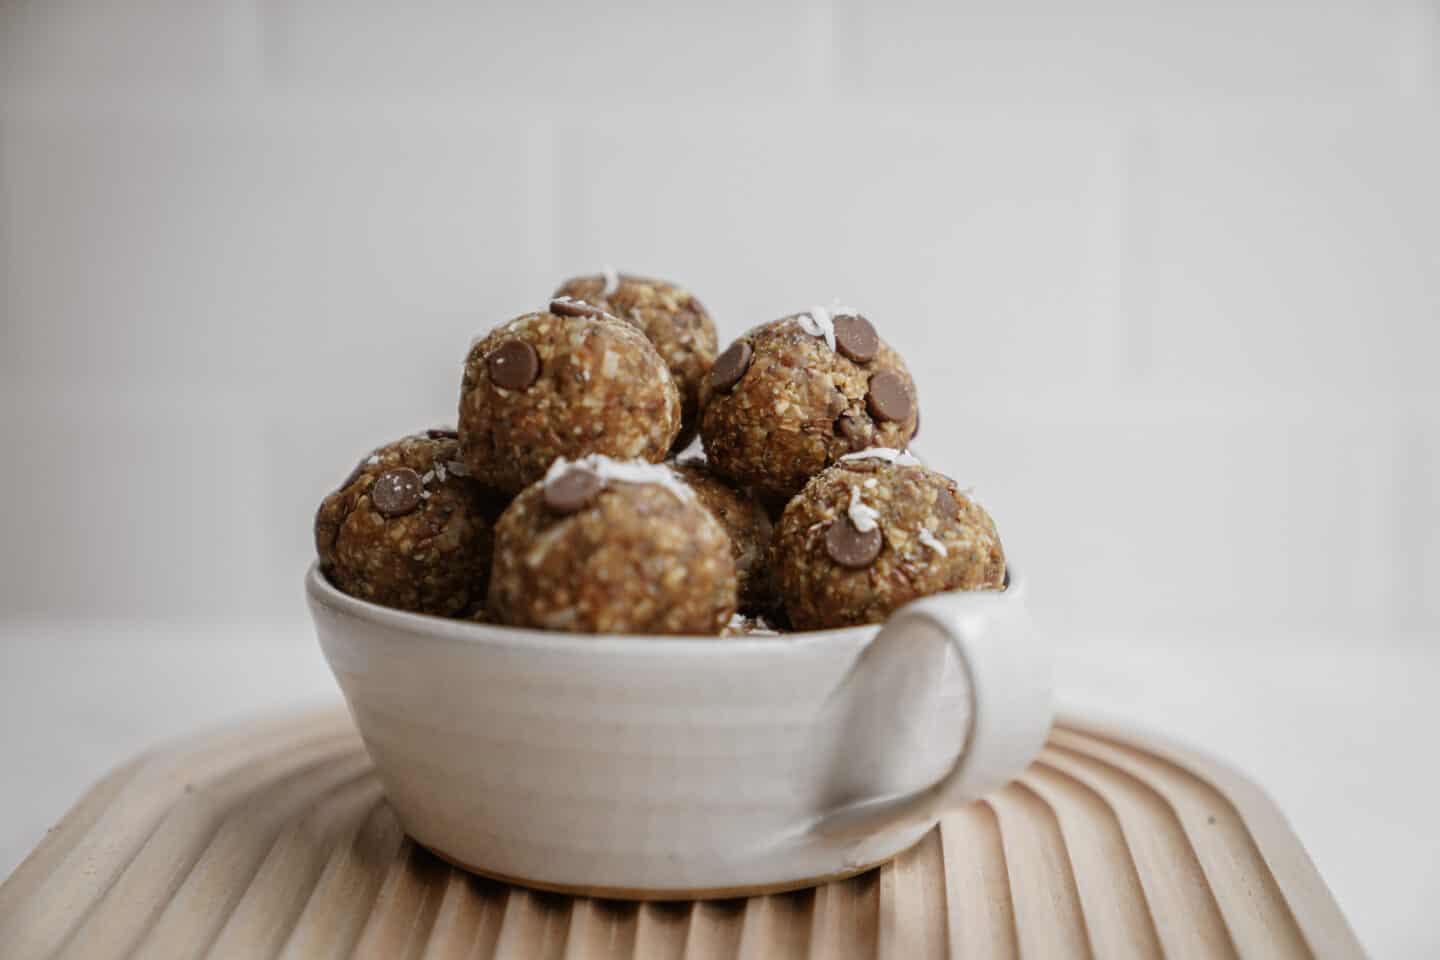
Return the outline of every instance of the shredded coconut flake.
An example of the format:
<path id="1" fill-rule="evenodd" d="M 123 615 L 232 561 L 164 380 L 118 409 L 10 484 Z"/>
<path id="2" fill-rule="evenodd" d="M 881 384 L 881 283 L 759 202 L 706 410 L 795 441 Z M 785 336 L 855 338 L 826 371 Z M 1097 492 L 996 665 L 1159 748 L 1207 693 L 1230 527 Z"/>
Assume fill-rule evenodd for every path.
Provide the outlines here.
<path id="1" fill-rule="evenodd" d="M 834 352 L 836 345 L 834 327 L 830 312 L 822 306 L 813 306 L 808 313 L 799 314 L 798 321 L 802 329 L 810 335 L 823 338 L 830 349 Z"/>
<path id="2" fill-rule="evenodd" d="M 461 477 L 466 477 L 470 476 L 470 470 L 462 461 L 454 460 L 450 460 L 446 465 L 448 472 Z"/>
<path id="3" fill-rule="evenodd" d="M 447 480 L 447 471 L 444 463 L 437 461 L 434 465 L 434 469 L 435 475 L 439 481 L 443 483 Z"/>
<path id="4" fill-rule="evenodd" d="M 640 460 L 615 460 L 603 454 L 591 454 L 572 461 L 562 457 L 553 462 L 544 479 L 547 484 L 557 478 L 572 466 L 579 466 L 591 470 L 604 480 L 660 486 L 684 503 L 693 500 L 693 492 L 675 473 L 665 466 Z"/>
<path id="5" fill-rule="evenodd" d="M 892 448 L 873 447 L 839 457 L 840 461 L 875 459 L 906 466 L 922 466 L 921 462 L 906 450 L 899 450 Z"/>
<path id="6" fill-rule="evenodd" d="M 762 616 L 757 616 L 752 619 L 738 613 L 733 614 L 727 626 L 727 632 L 755 636 L 777 636 L 782 635 Z"/>
<path id="7" fill-rule="evenodd" d="M 421 476 L 422 484 L 427 485 L 435 479 L 436 475 L 434 470 L 430 470 Z"/>
<path id="8" fill-rule="evenodd" d="M 867 490 L 874 489 L 878 486 L 878 481 L 873 477 L 865 480 L 862 486 Z"/>
<path id="9" fill-rule="evenodd" d="M 381 460 L 378 454 L 372 454 L 366 461 L 367 465 L 373 466 L 379 464 Z"/>
<path id="10" fill-rule="evenodd" d="M 870 532 L 876 528 L 879 515 L 877 510 L 863 502 L 861 498 L 861 489 L 857 486 L 852 486 L 850 502 L 847 510 L 848 516 L 853 526 L 862 533 Z"/>
<path id="11" fill-rule="evenodd" d="M 919 531 L 918 536 L 919 542 L 928 548 L 936 552 L 939 556 L 944 557 L 948 555 L 948 551 L 944 544 L 936 538 L 928 528 L 922 527 Z"/>
<path id="12" fill-rule="evenodd" d="M 602 296 L 608 297 L 616 292 L 619 288 L 619 275 L 613 266 L 607 265 L 602 268 L 602 274 L 604 278 L 604 286 L 602 292 Z"/>

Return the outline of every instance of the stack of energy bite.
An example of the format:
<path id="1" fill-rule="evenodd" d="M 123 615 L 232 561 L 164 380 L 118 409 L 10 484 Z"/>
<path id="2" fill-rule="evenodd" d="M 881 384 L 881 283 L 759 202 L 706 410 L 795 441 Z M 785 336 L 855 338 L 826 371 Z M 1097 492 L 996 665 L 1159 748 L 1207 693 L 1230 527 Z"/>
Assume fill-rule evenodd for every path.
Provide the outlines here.
<path id="1" fill-rule="evenodd" d="M 878 622 L 909 600 L 945 590 L 1001 589 L 1005 580 L 1004 552 L 990 516 L 951 479 L 924 466 L 905 450 L 920 425 L 915 385 L 903 361 L 859 311 L 817 307 L 755 327 L 719 353 L 714 323 L 701 303 L 676 284 L 607 271 L 564 282 L 543 311 L 523 314 L 475 340 L 465 360 L 456 430 L 435 428 L 371 451 L 319 508 L 314 528 L 321 569 L 338 590 L 399 609 L 526 627 L 587 633 L 674 634 L 760 634 Z M 675 458 L 699 432 L 704 455 Z"/>

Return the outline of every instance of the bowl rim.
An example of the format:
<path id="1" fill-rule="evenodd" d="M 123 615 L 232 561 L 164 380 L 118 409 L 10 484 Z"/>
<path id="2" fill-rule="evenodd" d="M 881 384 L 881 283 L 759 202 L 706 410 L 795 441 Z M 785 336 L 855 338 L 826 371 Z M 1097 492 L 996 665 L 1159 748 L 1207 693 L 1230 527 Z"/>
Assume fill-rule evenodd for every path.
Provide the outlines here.
<path id="1" fill-rule="evenodd" d="M 819 630 L 790 632 L 773 635 L 750 635 L 732 636 L 684 634 L 590 634 L 476 622 L 392 608 L 345 594 L 328 581 L 316 560 L 310 564 L 305 577 L 306 592 L 313 606 L 324 607 L 332 612 L 394 630 L 460 642 L 509 646 L 595 650 L 599 643 L 610 649 L 619 647 L 652 650 L 659 644 L 666 650 L 692 649 L 716 652 L 750 648 L 787 649 L 866 636 L 884 626 L 885 622 Z M 1007 558 L 1005 590 L 992 591 L 948 591 L 933 596 L 952 594 L 984 597 L 998 604 L 1011 604 L 1023 601 L 1024 582 Z"/>

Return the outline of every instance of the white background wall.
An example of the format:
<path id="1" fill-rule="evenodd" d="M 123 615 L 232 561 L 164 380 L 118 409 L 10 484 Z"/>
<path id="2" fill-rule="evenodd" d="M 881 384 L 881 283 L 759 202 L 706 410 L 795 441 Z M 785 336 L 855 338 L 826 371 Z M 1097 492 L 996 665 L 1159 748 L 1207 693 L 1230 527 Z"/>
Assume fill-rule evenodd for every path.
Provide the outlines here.
<path id="1" fill-rule="evenodd" d="M 10 2 L 0 8 L 0 446 L 7 452 L 0 534 L 7 546 L 0 604 L 6 618 L 297 619 L 313 506 L 365 448 L 453 415 L 460 359 L 470 335 L 540 302 L 559 278 L 606 263 L 686 281 L 711 307 L 726 338 L 790 309 L 839 296 L 863 306 L 916 370 L 927 417 L 921 450 L 990 505 L 1014 556 L 1030 571 L 1040 609 L 1072 629 L 1221 637 L 1240 619 L 1282 638 L 1334 632 L 1365 646 L 1408 642 L 1440 623 L 1440 390 L 1440 14 L 1433 3 L 1139 4 L 984 3 L 731 2 L 720 6 L 418 3 Z"/>

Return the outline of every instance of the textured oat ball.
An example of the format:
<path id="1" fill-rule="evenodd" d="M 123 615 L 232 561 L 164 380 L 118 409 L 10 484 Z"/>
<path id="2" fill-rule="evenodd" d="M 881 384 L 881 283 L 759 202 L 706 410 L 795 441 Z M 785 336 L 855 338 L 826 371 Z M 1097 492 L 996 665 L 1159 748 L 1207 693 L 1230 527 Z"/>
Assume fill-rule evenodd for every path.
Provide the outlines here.
<path id="1" fill-rule="evenodd" d="M 787 507 L 774 535 L 772 562 L 790 620 L 797 629 L 818 629 L 883 621 L 896 608 L 919 597 L 948 590 L 1000 589 L 1004 583 L 1006 558 L 990 516 L 950 479 L 902 456 L 895 462 L 872 458 L 842 461 L 815 477 Z"/>
<path id="2" fill-rule="evenodd" d="M 608 271 L 604 274 L 575 277 L 563 283 L 556 293 L 589 302 L 639 327 L 653 343 L 675 380 L 682 400 L 681 429 L 674 446 L 677 450 L 686 447 L 697 431 L 701 386 L 716 358 L 718 342 L 715 326 L 704 306 L 684 288 L 670 282 Z"/>
<path id="3" fill-rule="evenodd" d="M 680 399 L 674 381 L 651 343 L 636 328 L 584 303 L 556 299 L 548 312 L 521 315 L 473 343 L 466 360 L 459 404 L 459 430 L 462 456 L 475 478 L 511 494 L 541 478 L 555 459 L 601 453 L 623 459 L 664 460 L 680 428 Z"/>
<path id="4" fill-rule="evenodd" d="M 772 529 L 770 517 L 760 502 L 711 471 L 701 461 L 685 461 L 672 466 L 677 475 L 692 489 L 699 500 L 720 522 L 730 539 L 737 577 L 737 595 L 740 609 L 746 611 L 768 611 L 775 607 L 777 601 L 768 563 Z"/>
<path id="5" fill-rule="evenodd" d="M 492 526 L 487 517 L 494 504 L 494 494 L 466 475 L 455 431 L 434 430 L 404 438 L 374 451 L 356 467 L 348 479 L 322 502 L 315 519 L 315 539 L 321 570 L 338 589 L 353 596 L 395 608 L 447 616 L 463 616 L 484 599 L 491 552 Z"/>
<path id="6" fill-rule="evenodd" d="M 522 491 L 502 516 L 496 526 L 494 560 L 487 607 L 496 621 L 512 625 L 585 633 L 672 634 L 719 634 L 736 611 L 736 577 L 730 542 L 718 520 L 667 467 L 636 461 L 621 462 L 593 454 L 574 463 L 558 460 L 545 478 Z"/>
<path id="7" fill-rule="evenodd" d="M 918 410 L 914 383 L 902 359 L 879 338 L 870 322 L 853 311 L 810 310 L 754 328 L 721 353 L 703 386 L 700 430 L 707 458 L 712 468 L 742 484 L 779 497 L 792 497 L 808 479 L 846 454 L 871 447 L 904 448 L 916 429 Z"/>

